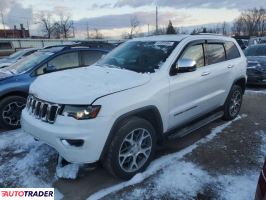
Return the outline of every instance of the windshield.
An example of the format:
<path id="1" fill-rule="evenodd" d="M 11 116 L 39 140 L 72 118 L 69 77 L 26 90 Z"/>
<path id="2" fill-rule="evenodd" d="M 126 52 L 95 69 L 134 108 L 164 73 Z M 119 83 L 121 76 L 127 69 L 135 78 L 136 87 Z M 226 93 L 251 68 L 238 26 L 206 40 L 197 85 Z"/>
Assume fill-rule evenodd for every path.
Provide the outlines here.
<path id="1" fill-rule="evenodd" d="M 248 56 L 266 56 L 266 45 L 263 45 L 259 46 L 254 46 L 248 47 L 245 51 L 245 55 Z"/>
<path id="2" fill-rule="evenodd" d="M 22 59 L 18 62 L 14 64 L 9 67 L 8 66 L 8 71 L 9 70 L 14 73 L 21 73 L 25 72 L 34 67 L 43 61 L 50 56 L 54 54 L 50 52 L 37 52 L 33 54 Z"/>
<path id="3" fill-rule="evenodd" d="M 13 59 L 14 59 L 18 58 L 22 56 L 27 52 L 22 50 L 17 52 L 16 52 L 10 55 L 8 58 Z"/>
<path id="4" fill-rule="evenodd" d="M 165 61 L 171 53 L 176 46 L 178 42 L 166 41 L 162 41 L 158 42 L 154 41 L 131 41 L 125 43 L 114 50 L 97 63 L 97 64 L 109 67 L 114 67 L 121 68 L 143 73 L 148 72 L 153 72 L 161 66 Z"/>

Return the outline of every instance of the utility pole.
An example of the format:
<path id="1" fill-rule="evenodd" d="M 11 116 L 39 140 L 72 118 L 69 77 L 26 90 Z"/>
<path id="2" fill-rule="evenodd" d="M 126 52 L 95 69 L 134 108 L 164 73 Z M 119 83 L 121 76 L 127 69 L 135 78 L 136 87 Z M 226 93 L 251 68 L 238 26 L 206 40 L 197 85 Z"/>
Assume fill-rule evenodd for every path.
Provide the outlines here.
<path id="1" fill-rule="evenodd" d="M 156 34 L 158 34 L 158 6 L 156 6 Z"/>
<path id="2" fill-rule="evenodd" d="M 1 9 L 1 15 L 3 28 L 4 30 L 5 36 L 6 38 L 6 32 L 4 19 L 3 15 L 3 11 Z"/>
<path id="3" fill-rule="evenodd" d="M 72 21 L 73 34 L 73 38 L 75 38 L 75 32 L 74 21 Z"/>
<path id="4" fill-rule="evenodd" d="M 90 36 L 89 33 L 89 26 L 87 21 L 87 28 L 86 26 L 87 32 L 87 38 L 88 40 Z"/>
<path id="5" fill-rule="evenodd" d="M 148 37 L 150 34 L 149 23 L 148 26 Z"/>
<path id="6" fill-rule="evenodd" d="M 30 33 L 29 22 L 27 18 L 27 23 L 28 35 L 30 38 Z"/>

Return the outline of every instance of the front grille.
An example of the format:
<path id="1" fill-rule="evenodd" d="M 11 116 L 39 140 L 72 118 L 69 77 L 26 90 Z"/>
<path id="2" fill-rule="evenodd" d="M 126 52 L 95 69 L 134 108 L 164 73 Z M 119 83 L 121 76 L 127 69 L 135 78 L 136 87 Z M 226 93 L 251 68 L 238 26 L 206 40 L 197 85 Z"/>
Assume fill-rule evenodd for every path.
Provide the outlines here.
<path id="1" fill-rule="evenodd" d="M 36 119 L 39 119 L 45 122 L 52 123 L 54 123 L 56 119 L 58 114 L 60 114 L 60 113 L 62 109 L 62 105 L 52 103 L 41 100 L 31 95 L 30 95 L 27 100 L 26 108 L 31 115 L 35 116 Z"/>

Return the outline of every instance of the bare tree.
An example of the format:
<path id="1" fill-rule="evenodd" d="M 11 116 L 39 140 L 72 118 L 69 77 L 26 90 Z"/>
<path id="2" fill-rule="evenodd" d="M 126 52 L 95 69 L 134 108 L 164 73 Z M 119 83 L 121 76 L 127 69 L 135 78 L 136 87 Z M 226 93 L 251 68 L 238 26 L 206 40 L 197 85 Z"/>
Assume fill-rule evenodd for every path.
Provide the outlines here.
<path id="1" fill-rule="evenodd" d="M 245 33 L 243 32 L 246 32 L 244 24 L 242 17 L 239 17 L 233 24 L 232 31 L 234 34 L 239 36 L 243 34 Z"/>
<path id="2" fill-rule="evenodd" d="M 253 9 L 246 10 L 242 12 L 240 17 L 235 21 L 233 26 L 233 30 L 236 35 L 241 35 L 258 36 L 262 36 L 266 34 L 265 32 L 266 22 L 266 9 L 262 8 L 259 9 L 255 8 Z"/>
<path id="3" fill-rule="evenodd" d="M 53 36 L 54 38 L 59 39 L 61 38 L 61 32 L 62 34 L 61 28 L 61 24 L 60 26 L 59 22 L 55 22 L 53 26 L 54 27 L 53 32 Z"/>
<path id="4" fill-rule="evenodd" d="M 132 18 L 131 16 L 130 23 L 130 32 L 128 34 L 128 38 L 131 39 L 139 32 L 139 28 L 140 22 L 137 17 L 138 16 L 133 16 Z"/>
<path id="5" fill-rule="evenodd" d="M 223 35 L 227 35 L 227 31 L 228 27 L 227 23 L 225 21 L 222 23 L 221 30 L 221 31 Z"/>
<path id="6" fill-rule="evenodd" d="M 95 39 L 103 39 L 104 38 L 102 33 L 96 28 L 94 29 L 94 33 L 92 37 Z"/>
<path id="7" fill-rule="evenodd" d="M 50 39 L 54 30 L 54 24 L 52 20 L 52 15 L 48 13 L 49 14 L 45 14 L 44 12 L 36 16 L 36 23 L 39 24 L 40 24 L 42 32 Z"/>
<path id="8" fill-rule="evenodd" d="M 64 37 L 62 38 L 66 38 L 70 37 L 71 33 L 71 32 L 73 29 L 73 22 L 70 17 L 71 16 L 66 16 L 62 13 L 60 14 L 60 18 L 59 25 L 60 23 L 61 35 Z"/>

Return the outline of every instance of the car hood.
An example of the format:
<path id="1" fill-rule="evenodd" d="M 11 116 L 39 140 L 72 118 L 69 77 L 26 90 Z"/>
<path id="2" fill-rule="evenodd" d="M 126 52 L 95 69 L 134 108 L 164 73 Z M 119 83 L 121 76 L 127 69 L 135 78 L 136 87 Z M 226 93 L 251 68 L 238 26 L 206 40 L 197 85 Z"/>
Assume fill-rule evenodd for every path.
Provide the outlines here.
<path id="1" fill-rule="evenodd" d="M 9 61 L 7 62 L 1 62 L 0 65 L 0 69 L 3 68 L 7 67 L 13 64 L 14 62 Z"/>
<path id="2" fill-rule="evenodd" d="M 260 63 L 261 66 L 264 72 L 266 69 L 266 56 L 251 56 L 246 58 L 248 59 L 246 60 L 251 61 L 255 61 L 259 63 Z"/>
<path id="3" fill-rule="evenodd" d="M 266 63 L 266 56 L 248 56 L 247 59 L 249 61 L 257 61 L 261 63 L 262 61 L 262 63 Z"/>
<path id="4" fill-rule="evenodd" d="M 7 58 L 3 58 L 1 59 L 0 60 L 0 64 L 7 62 L 9 62 L 9 59 Z"/>
<path id="5" fill-rule="evenodd" d="M 0 80 L 8 78 L 12 76 L 13 76 L 12 72 L 8 71 L 9 70 L 0 69 Z"/>
<path id="6" fill-rule="evenodd" d="M 74 69 L 57 72 L 52 73 L 38 77 L 33 83 L 30 88 L 30 92 L 38 98 L 51 102 L 55 103 L 64 104 L 91 104 L 96 99 L 100 97 L 132 88 L 140 86 L 146 83 L 150 80 L 150 74 L 144 74 L 122 69 L 103 67 L 94 65 L 94 66 L 78 68 Z"/>

